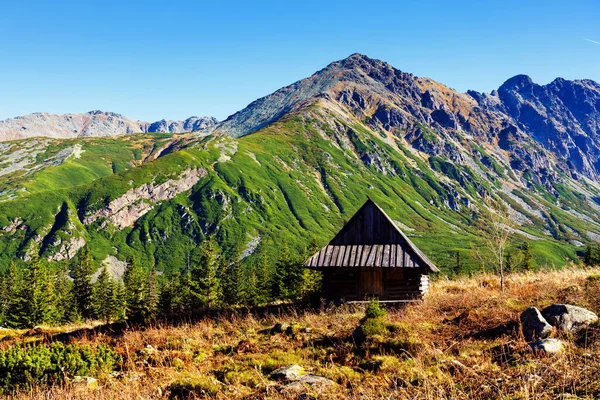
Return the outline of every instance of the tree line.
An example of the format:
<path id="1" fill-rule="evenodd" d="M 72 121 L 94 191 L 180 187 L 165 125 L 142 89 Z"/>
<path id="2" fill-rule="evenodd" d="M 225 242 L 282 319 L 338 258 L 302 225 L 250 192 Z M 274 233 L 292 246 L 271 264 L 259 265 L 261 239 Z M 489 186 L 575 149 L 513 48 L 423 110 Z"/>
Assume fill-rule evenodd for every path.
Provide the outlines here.
<path id="1" fill-rule="evenodd" d="M 105 322 L 130 321 L 141 322 L 164 316 L 192 314 L 204 310 L 229 306 L 257 306 L 275 301 L 297 299 L 315 291 L 319 284 L 319 275 L 302 267 L 303 258 L 292 254 L 285 243 L 273 268 L 265 250 L 258 254 L 258 262 L 251 269 L 238 260 L 228 261 L 222 259 L 220 248 L 212 237 L 201 243 L 198 256 L 188 262 L 188 267 L 183 271 L 165 275 L 159 274 L 154 267 L 142 266 L 133 256 L 128 259 L 122 279 L 116 279 L 110 274 L 106 265 L 102 266 L 95 280 L 92 259 L 89 247 L 83 246 L 73 264 L 51 272 L 47 261 L 36 257 L 30 260 L 24 269 L 19 269 L 14 262 L 9 263 L 0 277 L 0 323 L 5 327 L 21 328 L 39 325 L 60 325 L 88 320 L 100 320 Z M 314 239 L 305 252 L 309 254 L 317 249 Z"/>

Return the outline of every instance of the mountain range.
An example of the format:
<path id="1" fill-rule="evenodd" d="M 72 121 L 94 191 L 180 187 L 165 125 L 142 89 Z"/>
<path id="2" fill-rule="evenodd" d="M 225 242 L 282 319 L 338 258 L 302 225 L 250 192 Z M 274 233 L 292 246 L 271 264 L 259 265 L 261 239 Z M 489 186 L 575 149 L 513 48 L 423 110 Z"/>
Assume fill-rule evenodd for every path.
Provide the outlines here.
<path id="1" fill-rule="evenodd" d="M 215 235 L 227 258 L 237 258 L 251 266 L 262 251 L 274 258 L 285 242 L 298 254 L 313 237 L 324 244 L 368 197 L 373 198 L 442 269 L 451 267 L 459 250 L 464 263 L 474 268 L 484 263 L 479 250 L 491 203 L 501 203 L 510 213 L 516 245 L 528 241 L 538 265 L 558 266 L 575 259 L 583 244 L 600 239 L 600 85 L 590 80 L 568 81 L 560 78 L 547 85 L 538 85 L 525 75 L 514 76 L 492 93 L 460 93 L 438 82 L 403 72 L 384 62 L 357 53 L 254 102 L 220 123 L 209 117 L 188 123 L 135 124 L 116 114 L 91 112 L 71 123 L 63 116 L 36 114 L 27 117 L 28 127 L 17 118 L 0 123 L 0 138 L 34 138 L 0 142 L 0 263 L 11 258 L 28 259 L 36 254 L 61 263 L 71 258 L 88 242 L 96 262 L 116 263 L 134 254 L 146 264 L 165 271 L 185 268 L 190 255 L 207 235 Z"/>
<path id="2" fill-rule="evenodd" d="M 202 130 L 215 124 L 217 120 L 212 117 L 191 117 L 182 121 L 161 120 L 151 123 L 147 122 L 133 121 L 117 113 L 96 110 L 81 114 L 66 114 L 62 115 L 43 113 L 35 113 L 8 119 L 0 121 L 0 142 L 3 141 L 36 137 L 47 137 L 61 139 L 81 137 L 111 136 L 144 132 L 161 132 L 178 133 Z"/>

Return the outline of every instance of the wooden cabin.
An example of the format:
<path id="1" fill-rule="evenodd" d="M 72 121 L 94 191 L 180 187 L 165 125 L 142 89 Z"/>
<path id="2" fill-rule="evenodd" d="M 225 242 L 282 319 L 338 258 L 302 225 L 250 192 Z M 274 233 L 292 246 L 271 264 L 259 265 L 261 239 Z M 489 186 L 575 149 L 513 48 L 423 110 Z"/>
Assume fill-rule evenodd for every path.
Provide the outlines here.
<path id="1" fill-rule="evenodd" d="M 438 268 L 420 251 L 379 206 L 369 199 L 329 243 L 304 263 L 306 268 L 322 271 L 323 297 L 330 300 L 361 301 L 377 298 L 382 301 L 397 302 L 417 300 L 423 297 L 428 291 L 428 275 L 433 272 L 439 272 Z"/>

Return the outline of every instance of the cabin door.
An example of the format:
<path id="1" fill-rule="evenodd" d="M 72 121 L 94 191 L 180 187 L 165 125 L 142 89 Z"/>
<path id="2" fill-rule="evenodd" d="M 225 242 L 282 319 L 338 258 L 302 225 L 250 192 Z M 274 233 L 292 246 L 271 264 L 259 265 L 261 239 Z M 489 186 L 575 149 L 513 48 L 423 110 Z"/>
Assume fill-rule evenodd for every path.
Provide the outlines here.
<path id="1" fill-rule="evenodd" d="M 360 274 L 360 299 L 380 298 L 384 295 L 383 280 L 383 268 L 370 268 L 368 269 L 361 269 Z"/>

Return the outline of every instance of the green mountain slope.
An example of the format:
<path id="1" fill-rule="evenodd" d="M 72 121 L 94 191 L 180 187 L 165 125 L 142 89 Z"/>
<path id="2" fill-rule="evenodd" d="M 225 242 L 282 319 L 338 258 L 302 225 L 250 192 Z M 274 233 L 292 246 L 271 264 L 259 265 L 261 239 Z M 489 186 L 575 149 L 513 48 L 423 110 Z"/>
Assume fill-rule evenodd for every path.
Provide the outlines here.
<path id="1" fill-rule="evenodd" d="M 155 264 L 159 270 L 167 271 L 185 268 L 189 255 L 207 235 L 214 234 L 229 258 L 243 257 L 248 264 L 263 247 L 273 258 L 286 240 L 299 253 L 315 236 L 321 244 L 329 239 L 369 196 L 385 209 L 441 268 L 453 266 L 455 249 L 464 249 L 466 263 L 477 264 L 475 257 L 469 257 L 471 245 L 479 240 L 479 230 L 474 224 L 484 207 L 482 194 L 502 198 L 529 221 L 520 228 L 523 240 L 530 236 L 538 262 L 559 265 L 575 255 L 576 247 L 568 242 L 571 236 L 581 237 L 586 231 L 600 232 L 595 222 L 573 217 L 566 208 L 593 214 L 584 197 L 569 194 L 558 204 L 541 186 L 538 193 L 518 188 L 519 180 L 511 180 L 501 162 L 478 165 L 480 171 L 414 150 L 403 140 L 377 132 L 323 100 L 318 100 L 250 135 L 239 138 L 217 136 L 189 139 L 178 144 L 181 148 L 154 159 L 153 150 L 173 141 L 172 136 L 139 137 L 139 141 L 127 142 L 120 138 L 84 141 L 81 157 L 43 168 L 32 177 L 15 177 L 26 190 L 12 193 L 17 198 L 0 202 L 0 248 L 3 263 L 14 257 L 27 258 L 36 253 L 57 260 L 67 260 L 85 242 L 89 243 L 97 263 L 112 255 L 124 260 L 133 253 L 147 265 Z M 61 177 L 70 175 L 81 172 L 71 185 L 64 185 Z M 51 142 L 58 150 L 76 142 Z M 115 163 L 124 165 L 121 171 L 109 169 Z M 500 190 L 508 184 L 516 187 L 510 192 Z M 91 157 L 85 166 L 81 165 L 86 154 Z"/>

